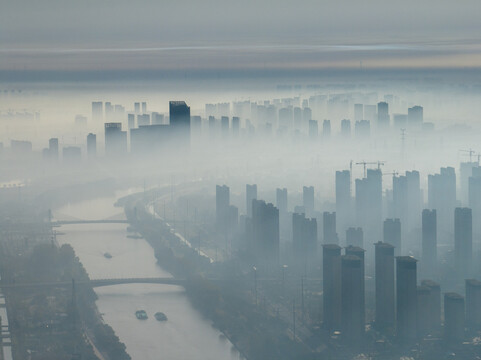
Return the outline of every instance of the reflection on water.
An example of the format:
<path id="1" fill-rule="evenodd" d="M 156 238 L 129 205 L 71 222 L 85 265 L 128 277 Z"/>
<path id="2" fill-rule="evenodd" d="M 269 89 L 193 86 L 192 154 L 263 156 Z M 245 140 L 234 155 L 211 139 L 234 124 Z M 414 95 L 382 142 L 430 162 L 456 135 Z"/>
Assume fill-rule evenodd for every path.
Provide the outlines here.
<path id="1" fill-rule="evenodd" d="M 177 286 L 150 284 L 131 284 L 102 287 L 94 289 L 99 297 L 97 305 L 105 320 L 114 330 L 127 347 L 127 351 L 134 360 L 164 359 L 168 360 L 197 359 L 239 359 L 238 353 L 232 350 L 232 344 L 223 338 L 218 330 L 213 328 L 209 320 L 204 318 L 191 305 L 186 296 L 182 287 Z M 61 232 L 65 234 L 58 237 L 59 244 L 68 243 L 72 245 L 91 278 L 148 277 L 163 277 L 172 276 L 157 265 L 152 249 L 144 239 L 128 239 L 125 224 L 62 225 Z M 91 219 L 104 219 L 119 213 L 121 209 L 113 207 L 114 198 L 105 198 L 69 205 L 57 210 L 58 213 L 78 218 Z M 146 320 L 138 320 L 135 316 L 135 310 L 144 309 L 150 317 Z M 153 315 L 159 311 L 164 312 L 168 318 L 168 322 L 158 322 Z M 112 255 L 111 260 L 104 256 L 106 251 Z"/>

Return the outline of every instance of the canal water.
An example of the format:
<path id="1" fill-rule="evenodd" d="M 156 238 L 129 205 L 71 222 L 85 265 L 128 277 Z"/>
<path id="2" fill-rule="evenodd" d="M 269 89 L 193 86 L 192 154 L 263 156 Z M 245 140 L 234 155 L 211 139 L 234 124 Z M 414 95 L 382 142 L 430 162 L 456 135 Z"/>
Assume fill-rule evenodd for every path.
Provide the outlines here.
<path id="1" fill-rule="evenodd" d="M 186 296 L 183 288 L 178 286 L 151 284 L 128 284 L 95 288 L 98 297 L 97 306 L 105 322 L 111 326 L 124 344 L 133 360 L 155 360 L 159 359 L 170 360 L 192 360 L 241 359 L 239 353 L 233 348 L 231 343 L 217 330 L 213 328 L 211 322 L 194 309 Z M 127 238 L 126 224 L 86 224 L 82 225 L 65 225 L 57 230 L 63 234 L 56 236 L 59 244 L 70 243 L 92 279 L 130 277 L 168 277 L 172 276 L 157 265 L 153 250 L 145 240 Z M 124 209 L 113 207 L 116 197 L 108 197 L 71 204 L 53 211 L 57 219 L 64 217 L 83 219 L 105 219 L 120 216 Z M 135 310 L 144 309 L 148 315 L 148 320 L 138 320 L 135 316 Z M 165 322 L 158 322 L 153 315 L 159 311 L 165 313 L 169 319 Z M 111 254 L 111 259 L 104 257 L 105 252 Z M 126 194 L 118 194 L 118 198 Z"/>

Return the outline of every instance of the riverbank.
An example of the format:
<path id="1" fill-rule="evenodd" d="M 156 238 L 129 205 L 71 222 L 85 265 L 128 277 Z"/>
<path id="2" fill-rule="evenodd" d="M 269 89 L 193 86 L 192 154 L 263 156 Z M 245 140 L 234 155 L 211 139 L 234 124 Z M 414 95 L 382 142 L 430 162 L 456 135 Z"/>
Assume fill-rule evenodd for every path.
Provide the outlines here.
<path id="1" fill-rule="evenodd" d="M 132 196 L 121 202 L 133 231 L 140 233 L 155 250 L 155 255 L 160 265 L 177 277 L 187 279 L 186 292 L 191 302 L 204 316 L 212 321 L 214 326 L 224 333 L 241 353 L 244 357 L 252 360 L 277 359 L 313 359 L 312 354 L 301 344 L 289 338 L 286 324 L 276 317 L 253 304 L 246 279 L 230 278 L 230 270 L 222 263 L 211 263 L 208 258 L 199 254 L 197 250 L 189 246 L 178 238 L 172 230 L 160 219 L 155 218 L 147 209 L 148 203 L 144 200 L 153 198 L 149 193 L 143 196 Z M 215 281 L 208 280 L 213 278 L 219 279 Z"/>

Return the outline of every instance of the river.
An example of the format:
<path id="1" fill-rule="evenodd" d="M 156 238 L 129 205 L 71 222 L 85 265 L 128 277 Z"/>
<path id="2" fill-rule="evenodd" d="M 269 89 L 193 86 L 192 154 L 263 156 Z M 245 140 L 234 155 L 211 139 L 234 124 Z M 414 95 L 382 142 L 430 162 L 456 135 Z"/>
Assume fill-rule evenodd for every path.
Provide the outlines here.
<path id="1" fill-rule="evenodd" d="M 133 360 L 170 360 L 197 359 L 201 360 L 230 359 L 241 359 L 239 353 L 233 349 L 232 345 L 219 331 L 212 327 L 212 323 L 192 307 L 182 287 L 168 285 L 146 284 L 130 284 L 95 288 L 98 297 L 97 306 L 105 322 L 111 326 L 124 344 Z M 64 225 L 58 230 L 63 234 L 56 236 L 59 244 L 68 243 L 72 245 L 91 278 L 150 277 L 170 277 L 171 275 L 157 265 L 153 250 L 144 239 L 128 239 L 125 224 L 87 224 L 85 225 Z M 67 205 L 53 212 L 56 218 L 103 219 L 120 216 L 123 209 L 114 207 L 115 199 L 124 195 L 119 193 L 116 197 L 101 198 Z M 134 312 L 143 308 L 150 317 L 144 321 L 136 319 Z M 164 312 L 168 318 L 167 322 L 157 322 L 153 314 L 159 311 Z M 112 255 L 111 260 L 104 257 L 106 251 Z"/>

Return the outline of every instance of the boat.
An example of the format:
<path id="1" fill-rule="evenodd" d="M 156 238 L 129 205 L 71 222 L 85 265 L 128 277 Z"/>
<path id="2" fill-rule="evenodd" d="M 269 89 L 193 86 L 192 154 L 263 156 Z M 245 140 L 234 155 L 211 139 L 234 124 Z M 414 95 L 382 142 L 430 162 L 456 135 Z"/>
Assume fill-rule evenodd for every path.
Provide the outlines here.
<path id="1" fill-rule="evenodd" d="M 147 314 L 145 310 L 139 310 L 135 312 L 135 316 L 140 320 L 144 320 L 148 319 L 148 318 Z"/>
<path id="2" fill-rule="evenodd" d="M 104 252 L 104 257 L 108 259 L 111 259 L 112 257 L 112 255 L 110 253 L 106 252 L 105 254 Z"/>
<path id="3" fill-rule="evenodd" d="M 154 313 L 156 314 L 154 315 L 157 321 L 166 321 L 168 320 L 166 315 L 162 312 L 156 312 L 158 313 Z"/>
<path id="4" fill-rule="evenodd" d="M 131 234 L 127 235 L 127 238 L 134 239 L 142 239 L 144 238 L 140 235 L 134 234 Z"/>

